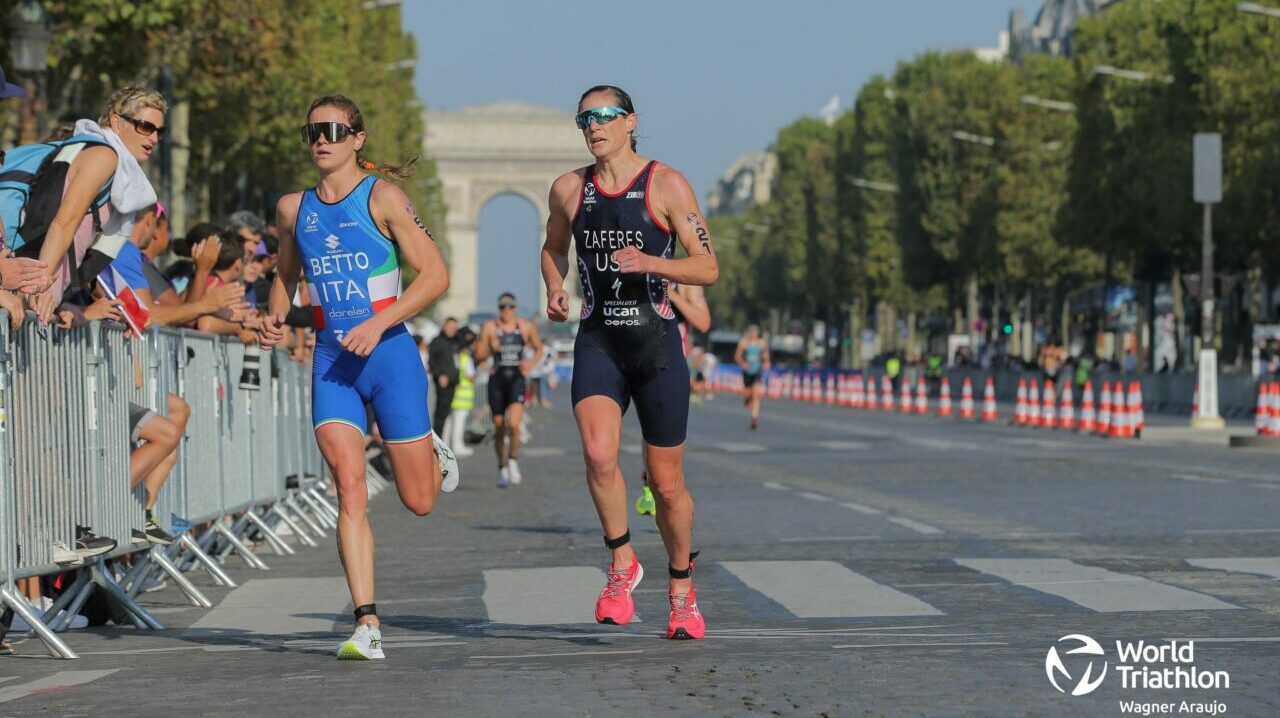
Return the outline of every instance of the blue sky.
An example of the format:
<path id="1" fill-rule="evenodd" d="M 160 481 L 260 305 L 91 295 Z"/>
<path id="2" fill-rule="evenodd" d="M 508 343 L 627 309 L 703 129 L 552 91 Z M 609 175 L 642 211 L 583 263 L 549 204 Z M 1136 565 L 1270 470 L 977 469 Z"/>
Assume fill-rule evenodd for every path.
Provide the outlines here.
<path id="1" fill-rule="evenodd" d="M 1022 6 L 1034 14 L 1032 0 L 791 0 L 784 2 L 709 0 L 667 0 L 570 2 L 566 0 L 461 2 L 441 0 L 404 0 L 403 24 L 417 38 L 419 59 L 415 80 L 421 100 L 430 107 L 453 108 L 502 100 L 518 100 L 572 110 L 583 88 L 600 83 L 618 84 L 632 94 L 639 116 L 640 152 L 683 170 L 702 199 L 714 181 L 739 154 L 767 147 L 780 127 L 804 115 L 814 115 L 836 94 L 846 107 L 859 86 L 876 73 L 891 73 L 898 62 L 925 50 L 993 46 L 1013 7 Z M 535 213 L 524 201 L 506 195 L 491 202 L 480 218 L 480 297 L 490 297 L 509 287 L 522 297 L 533 297 L 536 278 L 522 262 L 536 262 Z"/>

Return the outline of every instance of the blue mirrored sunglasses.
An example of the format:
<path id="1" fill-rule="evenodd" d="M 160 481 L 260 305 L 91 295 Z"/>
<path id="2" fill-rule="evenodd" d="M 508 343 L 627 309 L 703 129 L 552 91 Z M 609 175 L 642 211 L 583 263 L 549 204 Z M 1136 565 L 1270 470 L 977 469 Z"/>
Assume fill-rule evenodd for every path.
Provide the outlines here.
<path id="1" fill-rule="evenodd" d="M 624 117 L 631 114 L 624 109 L 617 107 L 597 107 L 585 110 L 579 113 L 575 117 L 575 124 L 580 129 L 587 129 L 593 119 L 599 125 L 605 125 L 620 117 Z"/>

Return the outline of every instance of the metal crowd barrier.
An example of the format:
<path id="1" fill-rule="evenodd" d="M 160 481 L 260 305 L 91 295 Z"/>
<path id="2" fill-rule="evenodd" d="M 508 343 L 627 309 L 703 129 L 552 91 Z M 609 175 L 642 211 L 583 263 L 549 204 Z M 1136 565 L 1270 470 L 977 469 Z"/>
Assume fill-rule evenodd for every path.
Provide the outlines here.
<path id="1" fill-rule="evenodd" d="M 283 350 L 261 354 L 258 389 L 241 389 L 239 383 L 247 347 L 236 341 L 185 330 L 153 328 L 140 340 L 128 340 L 118 324 L 94 323 L 71 330 L 38 328 L 31 320 L 14 333 L 0 311 L 0 605 L 21 616 L 56 657 L 77 657 L 59 636 L 95 590 L 105 590 L 139 628 L 159 630 L 164 627 L 135 600 L 151 577 L 168 576 L 195 606 L 213 605 L 186 573 L 202 567 L 218 585 L 235 587 L 220 558 L 235 551 L 251 568 L 267 570 L 267 565 L 249 546 L 254 540 L 266 543 L 279 555 L 296 552 L 282 536 L 293 535 L 298 544 L 312 546 L 337 524 L 337 511 L 324 489 L 322 463 L 310 426 L 310 367 L 289 360 Z M 176 464 L 153 506 L 156 523 L 176 536 L 168 548 L 132 539 L 133 530 L 144 530 L 145 488 L 130 489 L 130 402 L 170 415 L 170 394 L 181 398 L 190 409 Z M 38 616 L 17 590 L 14 580 L 69 571 L 79 571 L 50 608 Z M 83 569 L 54 564 L 54 542 L 73 548 L 78 525 L 119 542 L 112 552 L 84 559 Z M 389 486 L 382 477 L 370 474 L 371 493 Z"/>

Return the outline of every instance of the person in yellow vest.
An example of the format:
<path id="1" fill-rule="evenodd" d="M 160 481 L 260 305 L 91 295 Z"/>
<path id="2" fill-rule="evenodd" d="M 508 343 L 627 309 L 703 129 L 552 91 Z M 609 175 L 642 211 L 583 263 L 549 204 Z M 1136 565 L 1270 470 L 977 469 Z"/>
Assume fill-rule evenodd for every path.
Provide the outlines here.
<path id="1" fill-rule="evenodd" d="M 476 366 L 471 350 L 476 338 L 476 334 L 467 327 L 458 332 L 457 341 L 459 347 L 456 357 L 456 365 L 458 369 L 458 379 L 451 405 L 451 412 L 447 422 L 446 435 L 451 446 L 455 447 L 454 454 L 464 457 L 472 455 L 474 451 L 465 445 L 464 436 L 468 417 L 474 407 Z"/>

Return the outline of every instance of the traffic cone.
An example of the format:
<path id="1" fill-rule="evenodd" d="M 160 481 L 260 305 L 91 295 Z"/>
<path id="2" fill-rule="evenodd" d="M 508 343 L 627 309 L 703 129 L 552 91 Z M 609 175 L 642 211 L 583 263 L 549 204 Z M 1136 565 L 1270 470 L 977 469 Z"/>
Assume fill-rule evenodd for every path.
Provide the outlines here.
<path id="1" fill-rule="evenodd" d="M 1075 411 L 1073 406 L 1074 400 L 1072 385 L 1070 381 L 1064 383 L 1061 401 L 1061 410 L 1058 427 L 1063 430 L 1074 430 L 1076 425 Z"/>
<path id="2" fill-rule="evenodd" d="M 826 404 L 833 405 L 837 402 L 835 380 L 832 375 L 828 375 L 826 379 Z"/>
<path id="3" fill-rule="evenodd" d="M 991 377 L 987 377 L 985 384 L 982 415 L 982 421 L 987 422 L 993 422 L 998 420 L 998 415 L 995 391 L 993 381 Z"/>
<path id="4" fill-rule="evenodd" d="M 1271 414 L 1270 389 L 1270 382 L 1264 381 L 1260 381 L 1258 388 L 1255 416 L 1255 433 L 1259 436 L 1268 436 Z M 1195 415 L 1196 409 L 1193 409 L 1193 416 Z M 1197 405 L 1198 403 L 1198 393 L 1197 395 Z"/>
<path id="5" fill-rule="evenodd" d="M 1128 410 L 1130 417 L 1130 425 L 1133 438 L 1140 438 L 1142 430 L 1145 428 L 1145 414 L 1141 386 L 1140 382 L 1134 380 L 1129 383 Z"/>
<path id="6" fill-rule="evenodd" d="M 1107 435 L 1109 432 L 1112 419 L 1112 399 L 1111 395 L 1110 382 L 1104 380 L 1101 391 L 1100 398 L 1100 409 L 1095 429 L 1098 434 Z"/>
<path id="7" fill-rule="evenodd" d="M 884 411 L 893 412 L 895 408 L 895 402 L 892 387 L 892 381 L 887 375 L 882 376 L 881 389 L 881 409 Z"/>
<path id="8" fill-rule="evenodd" d="M 1037 379 L 1032 379 L 1029 384 L 1027 402 L 1028 409 L 1026 422 L 1028 426 L 1037 427 L 1041 426 L 1041 414 L 1039 385 Z"/>
<path id="9" fill-rule="evenodd" d="M 868 408 L 868 403 L 867 397 L 868 393 L 868 385 L 866 375 L 858 375 L 854 377 L 855 405 L 856 408 Z"/>
<path id="10" fill-rule="evenodd" d="M 821 375 L 813 374 L 812 377 L 812 383 L 813 391 L 810 398 L 811 403 L 823 403 L 823 380 Z"/>
<path id="11" fill-rule="evenodd" d="M 1193 403 L 1191 416 L 1193 418 L 1198 415 L 1198 384 L 1193 394 Z"/>
<path id="12" fill-rule="evenodd" d="M 908 414 L 912 412 L 912 404 L 910 384 L 905 376 L 901 379 L 900 386 L 900 403 L 899 408 L 900 412 Z"/>
<path id="13" fill-rule="evenodd" d="M 1117 382 L 1117 386 L 1112 393 L 1112 419 L 1109 434 L 1110 438 L 1129 438 L 1133 437 L 1129 414 L 1126 404 L 1122 383 Z"/>
<path id="14" fill-rule="evenodd" d="M 960 410 L 960 419 L 975 419 L 975 410 L 972 385 L 971 379 L 967 377 L 963 380 Z"/>
<path id="15" fill-rule="evenodd" d="M 1271 405 L 1270 420 L 1268 430 L 1268 435 L 1273 436 L 1280 436 L 1280 382 L 1271 382 Z"/>
<path id="16" fill-rule="evenodd" d="M 1046 380 L 1043 396 L 1041 426 L 1045 428 L 1056 429 L 1057 422 L 1056 417 L 1056 394 L 1054 388 L 1053 380 Z"/>
<path id="17" fill-rule="evenodd" d="M 1086 382 L 1083 392 L 1081 416 L 1079 427 L 1079 431 L 1084 432 L 1093 432 L 1096 427 L 1096 420 L 1092 380 Z"/>
<path id="18" fill-rule="evenodd" d="M 915 412 L 920 415 L 924 415 L 928 413 L 928 398 L 926 385 L 923 377 L 919 377 L 917 381 Z"/>
<path id="19" fill-rule="evenodd" d="M 948 377 L 944 376 L 941 380 L 938 412 L 938 416 L 943 417 L 952 417 L 952 409 L 951 390 Z"/>
<path id="20" fill-rule="evenodd" d="M 1019 378 L 1017 389 L 1014 422 L 1015 425 L 1025 425 L 1027 421 L 1028 415 L 1026 402 L 1027 400 L 1027 391 L 1026 380 L 1023 378 Z"/>

